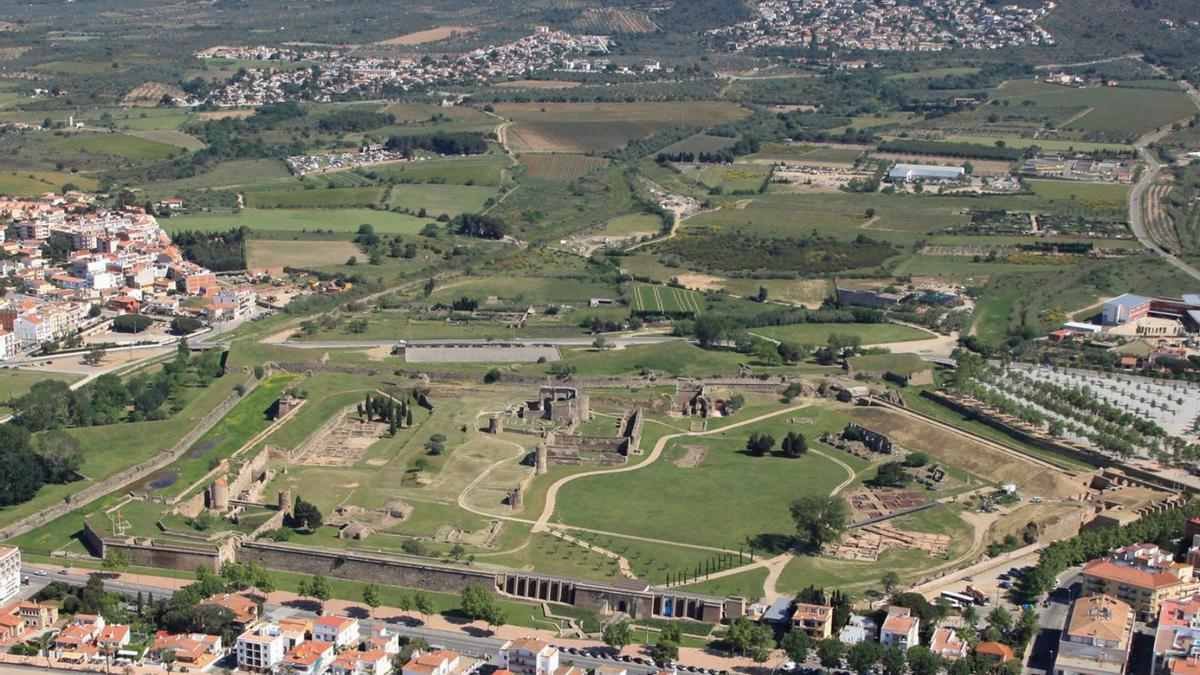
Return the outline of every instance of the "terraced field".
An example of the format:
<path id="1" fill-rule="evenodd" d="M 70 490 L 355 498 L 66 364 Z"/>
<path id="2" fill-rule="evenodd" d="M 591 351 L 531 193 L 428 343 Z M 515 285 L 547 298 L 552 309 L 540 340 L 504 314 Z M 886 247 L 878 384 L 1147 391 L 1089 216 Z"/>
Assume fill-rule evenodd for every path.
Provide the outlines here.
<path id="1" fill-rule="evenodd" d="M 572 181 L 582 177 L 594 170 L 607 166 L 609 162 L 607 159 L 582 155 L 558 154 L 546 154 L 544 155 L 528 155 L 523 158 L 526 168 L 526 175 L 530 178 L 559 181 Z"/>
<path id="2" fill-rule="evenodd" d="M 680 316 L 701 314 L 705 307 L 702 294 L 677 288 L 647 284 L 635 284 L 629 291 L 631 309 L 637 314 L 668 315 Z"/>

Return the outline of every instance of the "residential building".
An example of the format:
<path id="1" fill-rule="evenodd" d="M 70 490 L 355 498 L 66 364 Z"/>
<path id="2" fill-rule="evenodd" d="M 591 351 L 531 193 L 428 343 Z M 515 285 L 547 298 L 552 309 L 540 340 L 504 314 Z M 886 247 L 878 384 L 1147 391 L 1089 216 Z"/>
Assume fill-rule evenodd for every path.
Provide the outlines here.
<path id="1" fill-rule="evenodd" d="M 129 625 L 113 624 L 109 624 L 103 628 L 95 638 L 95 644 L 101 653 L 110 654 L 115 654 L 125 647 L 129 645 L 131 634 Z"/>
<path id="2" fill-rule="evenodd" d="M 953 628 L 945 627 L 939 627 L 932 635 L 929 650 L 948 661 L 954 661 L 966 657 L 969 652 L 970 647 L 968 643 L 959 637 Z"/>
<path id="3" fill-rule="evenodd" d="M 1054 667 L 1054 675 L 1124 675 L 1133 635 L 1134 613 L 1129 605 L 1107 594 L 1078 598 L 1073 604 L 1060 640 Z"/>
<path id="4" fill-rule="evenodd" d="M 852 645 L 862 642 L 874 642 L 877 638 L 879 628 L 873 617 L 866 615 L 856 615 L 851 616 L 847 625 L 843 627 L 839 633 L 838 638 L 843 644 Z"/>
<path id="5" fill-rule="evenodd" d="M 1188 668 L 1187 663 L 1176 663 L 1181 662 L 1194 661 L 1200 657 L 1200 595 L 1182 599 L 1168 599 L 1163 601 L 1155 630 L 1154 653 L 1154 672 L 1171 672 L 1177 668 Z"/>
<path id="6" fill-rule="evenodd" d="M 237 639 L 236 646 L 237 664 L 240 669 L 262 673 L 271 672 L 283 659 L 287 649 L 286 640 L 279 627 L 270 623 L 261 623 L 244 631 Z"/>
<path id="7" fill-rule="evenodd" d="M 879 642 L 885 647 L 907 650 L 908 648 L 919 644 L 919 618 L 912 615 L 908 608 L 898 607 L 888 607 L 887 615 L 881 627 Z"/>
<path id="8" fill-rule="evenodd" d="M 17 615 L 22 619 L 26 631 L 43 631 L 53 626 L 59 619 L 58 609 L 54 606 L 25 601 L 18 603 L 15 607 Z"/>
<path id="9" fill-rule="evenodd" d="M 1015 653 L 1009 645 L 998 642 L 985 641 L 980 643 L 976 646 L 975 653 L 977 658 L 991 661 L 999 663 L 1004 663 L 1015 659 Z"/>
<path id="10" fill-rule="evenodd" d="M 21 584 L 21 552 L 19 548 L 11 546 L 0 546 L 0 604 L 8 603 L 19 592 Z"/>
<path id="11" fill-rule="evenodd" d="M 233 623 L 236 628 L 244 629 L 255 623 L 258 619 L 258 605 L 256 601 L 244 595 L 236 593 L 221 593 L 202 600 L 199 604 L 218 606 L 229 610 L 233 616 Z"/>
<path id="12" fill-rule="evenodd" d="M 318 675 L 326 670 L 331 664 L 335 655 L 335 649 L 332 643 L 320 641 L 316 639 L 299 643 L 290 649 L 283 658 L 279 667 L 292 675 Z"/>
<path id="13" fill-rule="evenodd" d="M 1192 565 L 1175 562 L 1172 554 L 1152 544 L 1136 544 L 1115 550 L 1110 556 L 1088 562 L 1083 569 L 1083 594 L 1088 595 L 1106 594 L 1130 605 L 1141 620 L 1151 620 L 1158 616 L 1163 600 L 1189 597 L 1200 590 Z"/>
<path id="14" fill-rule="evenodd" d="M 235 319 L 248 315 L 253 310 L 258 295 L 253 289 L 244 286 L 233 288 L 223 288 L 217 292 L 212 301 L 217 304 L 228 304 L 234 307 L 233 315 Z"/>
<path id="15" fill-rule="evenodd" d="M 333 644 L 336 649 L 342 649 L 355 644 L 359 641 L 359 625 L 357 619 L 329 615 L 319 617 L 313 622 L 312 635 L 313 639 Z"/>
<path id="16" fill-rule="evenodd" d="M 559 666 L 559 653 L 557 649 L 545 642 L 530 638 L 524 638 L 505 643 L 499 650 L 499 662 L 500 668 L 509 670 L 515 675 L 553 675 Z"/>
<path id="17" fill-rule="evenodd" d="M 16 336 L 13 332 L 0 329 L 0 361 L 6 361 L 16 356 L 19 348 Z"/>
<path id="18" fill-rule="evenodd" d="M 393 655 L 380 650 L 369 650 L 365 651 L 350 651 L 344 652 L 335 659 L 329 671 L 330 675 L 389 675 L 393 669 Z M 494 675 L 502 671 L 495 671 Z"/>
<path id="19" fill-rule="evenodd" d="M 174 656 L 174 669 L 181 672 L 200 672 L 206 669 L 224 654 L 221 637 L 217 635 L 195 634 L 173 634 L 166 631 L 158 631 L 155 635 L 155 639 L 146 655 L 159 662 L 168 651 Z"/>
<path id="20" fill-rule="evenodd" d="M 422 654 L 414 655 L 402 668 L 402 675 L 452 675 L 460 670 L 462 658 L 456 653 L 446 650 L 437 650 Z"/>
<path id="21" fill-rule="evenodd" d="M 831 606 L 802 603 L 797 603 L 791 621 L 793 629 L 799 629 L 814 639 L 819 640 L 829 638 L 832 634 L 833 610 Z"/>

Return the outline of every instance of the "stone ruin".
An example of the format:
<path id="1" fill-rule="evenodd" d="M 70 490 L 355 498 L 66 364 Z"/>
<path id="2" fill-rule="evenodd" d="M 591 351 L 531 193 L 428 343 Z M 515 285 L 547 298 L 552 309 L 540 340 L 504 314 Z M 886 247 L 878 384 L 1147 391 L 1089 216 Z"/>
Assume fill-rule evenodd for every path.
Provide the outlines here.
<path id="1" fill-rule="evenodd" d="M 887 523 L 880 523 L 849 530 L 843 537 L 841 541 L 824 547 L 823 554 L 840 559 L 859 561 L 877 561 L 880 553 L 888 549 L 909 549 L 923 551 L 934 557 L 944 558 L 949 555 L 950 535 L 900 530 Z"/>
<path id="2" fill-rule="evenodd" d="M 289 393 L 285 393 L 275 402 L 273 419 L 277 420 L 285 416 L 293 410 L 299 407 L 304 401 L 296 397 Z"/>
<path id="3" fill-rule="evenodd" d="M 589 396 L 574 387 L 560 386 L 542 386 L 539 390 L 538 398 L 526 402 L 523 416 L 558 422 L 569 427 L 585 422 L 590 418 Z"/>
<path id="4" fill-rule="evenodd" d="M 538 468 L 535 473 L 544 473 L 543 464 L 576 465 L 587 463 L 595 463 L 601 466 L 612 466 L 624 463 L 629 455 L 641 453 L 640 445 L 644 421 L 644 415 L 638 407 L 626 412 L 620 423 L 618 436 L 614 437 L 575 435 L 552 431 L 546 433 L 545 437 L 535 456 Z"/>
<path id="5" fill-rule="evenodd" d="M 336 416 L 321 427 L 291 453 L 291 461 L 301 464 L 319 466 L 348 466 L 356 463 L 363 457 L 370 446 L 389 433 L 390 425 L 378 419 L 367 420 L 358 418 L 356 405 L 352 405 L 345 408 Z"/>
<path id="6" fill-rule="evenodd" d="M 696 417 L 707 418 L 713 410 L 702 383 L 681 382 L 676 384 L 676 391 L 672 403 L 672 414 L 684 417 Z"/>
<path id="7" fill-rule="evenodd" d="M 344 539 L 363 540 L 377 532 L 386 530 L 410 518 L 413 511 L 413 506 L 394 498 L 383 507 L 369 511 L 356 505 L 344 505 L 336 508 L 325 518 L 325 524 L 338 528 L 338 537 Z"/>
<path id="8" fill-rule="evenodd" d="M 853 423 L 848 423 L 840 434 L 828 433 L 824 434 L 820 440 L 826 444 L 864 459 L 872 459 L 871 453 L 890 455 L 904 453 L 903 448 L 893 443 L 887 435 Z"/>

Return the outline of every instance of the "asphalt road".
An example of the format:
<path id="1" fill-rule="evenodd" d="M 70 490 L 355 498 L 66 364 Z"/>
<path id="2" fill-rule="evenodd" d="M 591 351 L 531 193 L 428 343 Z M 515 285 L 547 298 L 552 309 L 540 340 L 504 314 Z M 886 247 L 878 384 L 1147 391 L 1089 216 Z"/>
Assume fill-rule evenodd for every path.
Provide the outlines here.
<path id="1" fill-rule="evenodd" d="M 574 337 L 572 338 L 523 338 L 492 340 L 484 339 L 444 339 L 361 341 L 350 340 L 338 341 L 300 341 L 286 340 L 280 343 L 289 347 L 318 349 L 391 347 L 403 342 L 408 346 L 439 345 L 451 344 L 460 345 L 486 345 L 512 343 L 563 346 L 593 346 L 595 337 Z M 684 338 L 671 336 L 642 336 L 640 337 L 618 337 L 606 338 L 609 345 L 617 346 L 628 346 L 662 344 L 668 342 L 684 340 Z"/>
<path id="2" fill-rule="evenodd" d="M 1065 627 L 1072 599 L 1079 596 L 1081 583 L 1080 567 L 1073 567 L 1061 576 L 1062 583 L 1060 589 L 1052 593 L 1048 598 L 1049 602 L 1047 606 L 1038 608 L 1040 629 L 1031 646 L 1025 672 L 1040 675 L 1053 672 L 1054 661 L 1062 632 Z"/>
<path id="3" fill-rule="evenodd" d="M 1186 274 L 1200 281 L 1200 271 L 1188 264 L 1160 246 L 1149 234 L 1143 221 L 1143 206 L 1146 193 L 1163 168 L 1146 146 L 1161 139 L 1171 131 L 1169 126 L 1161 130 L 1144 136 L 1136 142 L 1136 148 L 1148 167 L 1130 192 L 1130 225 L 1135 235 L 1142 244 Z M 1188 83 L 1184 83 L 1186 91 L 1196 105 L 1200 108 L 1200 93 Z"/>
<path id="4" fill-rule="evenodd" d="M 444 647 L 470 657 L 488 660 L 494 659 L 503 640 L 494 637 L 465 635 L 461 633 L 437 630 L 396 621 L 373 620 L 360 615 L 360 623 L 375 628 L 386 626 L 389 631 L 404 636 L 422 639 L 432 645 Z M 21 573 L 30 579 L 30 583 L 21 587 L 18 599 L 27 599 L 53 581 L 64 581 L 77 585 L 84 585 L 89 581 L 89 575 L 79 574 L 63 574 L 48 570 L 44 577 L 37 574 L 39 568 L 25 567 Z M 632 674 L 645 675 L 657 672 L 655 667 L 563 652 L 560 656 L 560 661 L 572 661 L 575 665 L 593 669 L 600 666 L 618 663 Z M 139 592 L 161 598 L 169 594 L 162 587 L 126 581 L 106 579 L 104 583 L 107 590 L 134 596 Z M 264 605 L 264 614 L 268 619 L 275 620 L 290 617 L 314 618 L 319 615 L 307 606 L 268 604 Z"/>

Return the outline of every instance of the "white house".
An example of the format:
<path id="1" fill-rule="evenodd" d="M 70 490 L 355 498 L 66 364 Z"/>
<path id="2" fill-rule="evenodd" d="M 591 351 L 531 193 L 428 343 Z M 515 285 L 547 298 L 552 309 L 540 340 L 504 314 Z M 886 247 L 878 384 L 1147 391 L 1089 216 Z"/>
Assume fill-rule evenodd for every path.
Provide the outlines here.
<path id="1" fill-rule="evenodd" d="M 359 640 L 359 625 L 356 619 L 346 617 L 330 616 L 321 616 L 314 621 L 312 632 L 313 639 L 333 644 L 337 650 L 356 644 Z"/>
<path id="2" fill-rule="evenodd" d="M 515 675 L 552 675 L 559 667 L 559 651 L 548 643 L 530 638 L 523 638 L 505 643 L 499 650 L 499 664 L 501 669 L 507 669 Z"/>
<path id="3" fill-rule="evenodd" d="M 911 615 L 909 608 L 897 607 L 889 607 L 887 616 L 882 625 L 879 642 L 885 647 L 906 650 L 910 647 L 919 645 L 919 618 Z"/>
<path id="4" fill-rule="evenodd" d="M 279 626 L 269 623 L 261 623 L 243 632 L 237 639 L 236 646 L 237 661 L 239 669 L 263 673 L 270 672 L 284 659 L 286 648 L 286 641 Z"/>

